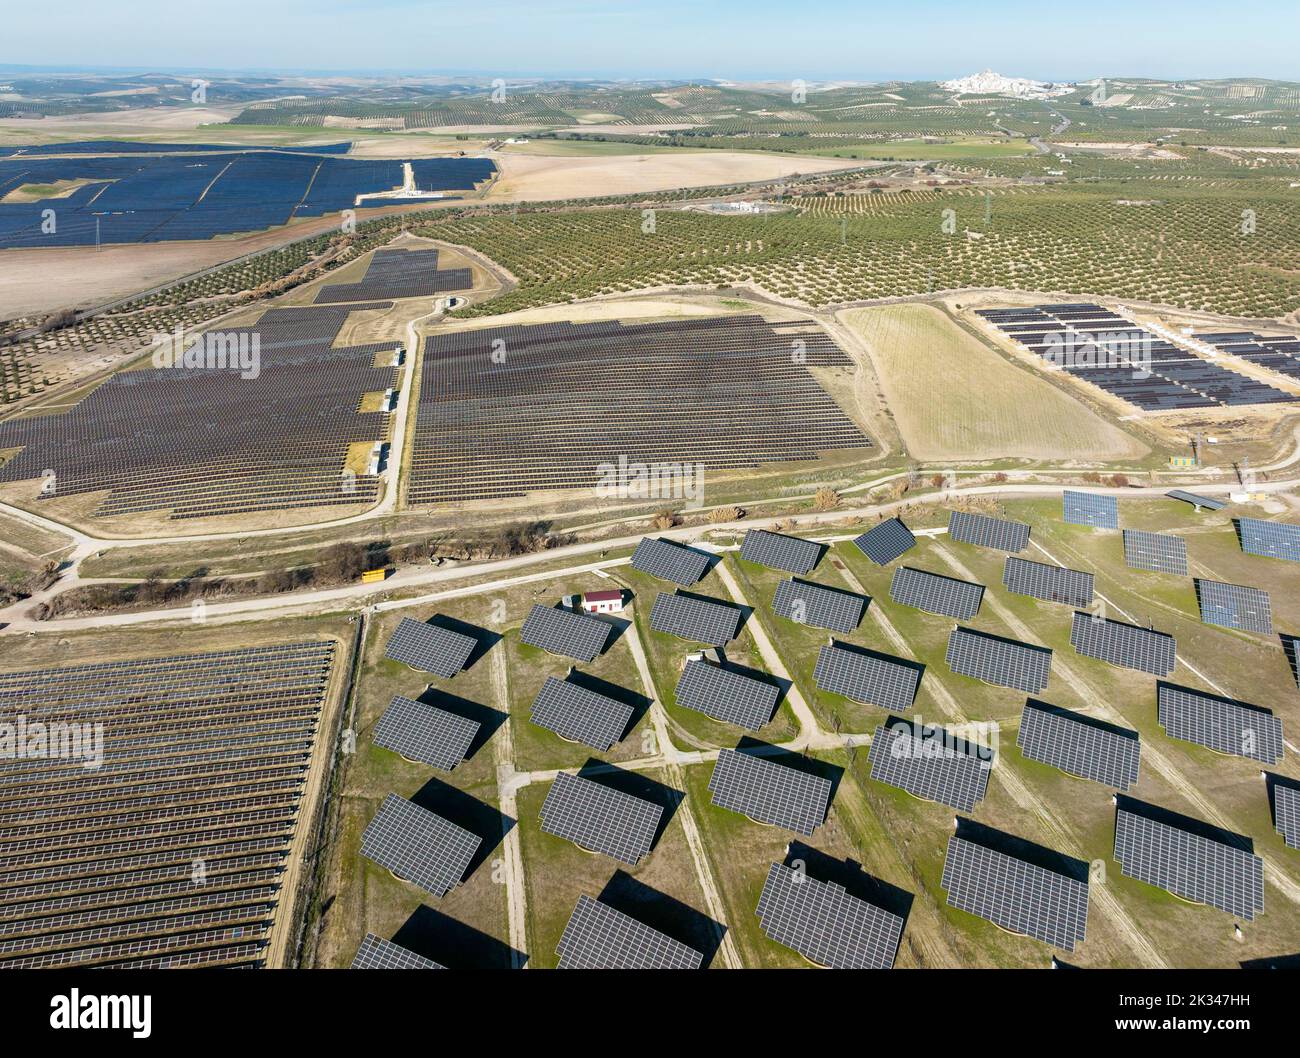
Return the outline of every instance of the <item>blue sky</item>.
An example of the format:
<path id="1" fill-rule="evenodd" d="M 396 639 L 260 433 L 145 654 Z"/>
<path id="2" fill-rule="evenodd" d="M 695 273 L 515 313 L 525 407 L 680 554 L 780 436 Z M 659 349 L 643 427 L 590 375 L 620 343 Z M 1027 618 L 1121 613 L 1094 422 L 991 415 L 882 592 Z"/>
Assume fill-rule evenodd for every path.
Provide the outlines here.
<path id="1" fill-rule="evenodd" d="M 9 5 L 0 23 L 0 63 L 172 69 L 388 70 L 410 72 L 471 72 L 497 76 L 700 77 L 826 80 L 941 79 L 990 67 L 1006 74 L 1061 80 L 1130 74 L 1170 78 L 1248 76 L 1300 79 L 1300 2 L 1275 0 L 1229 4 L 1202 0 L 1083 0 L 1049 5 L 1025 0 L 897 0 L 893 3 L 774 0 L 556 0 L 550 3 L 513 0 L 261 0 L 64 0 L 49 9 L 39 4 Z"/>

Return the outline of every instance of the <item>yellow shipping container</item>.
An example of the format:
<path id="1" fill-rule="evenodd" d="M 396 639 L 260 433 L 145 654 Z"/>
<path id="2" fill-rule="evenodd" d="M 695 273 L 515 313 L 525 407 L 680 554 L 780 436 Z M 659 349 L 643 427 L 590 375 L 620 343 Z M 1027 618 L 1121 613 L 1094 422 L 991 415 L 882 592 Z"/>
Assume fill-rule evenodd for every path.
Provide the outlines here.
<path id="1" fill-rule="evenodd" d="M 389 572 L 387 568 L 378 569 L 364 572 L 361 579 L 363 583 L 372 583 L 381 582 L 385 580 Z"/>

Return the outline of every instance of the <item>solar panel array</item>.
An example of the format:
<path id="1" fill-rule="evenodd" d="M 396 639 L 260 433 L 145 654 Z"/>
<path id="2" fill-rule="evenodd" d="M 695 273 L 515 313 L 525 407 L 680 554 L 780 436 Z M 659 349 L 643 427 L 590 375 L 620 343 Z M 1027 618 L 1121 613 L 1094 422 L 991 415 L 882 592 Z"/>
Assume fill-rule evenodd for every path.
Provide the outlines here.
<path id="1" fill-rule="evenodd" d="M 407 759 L 450 771 L 465 759 L 482 725 L 477 722 L 440 708 L 399 695 L 394 697 L 374 728 L 373 739 L 375 744 L 396 752 Z"/>
<path id="2" fill-rule="evenodd" d="M 700 580 L 707 573 L 710 562 L 709 555 L 667 539 L 644 537 L 638 544 L 631 558 L 632 567 L 641 572 L 684 586 L 691 586 Z"/>
<path id="3" fill-rule="evenodd" d="M 758 529 L 750 529 L 746 534 L 742 544 L 741 556 L 746 560 L 786 572 L 802 574 L 810 571 L 818 564 L 824 546 L 814 541 Z"/>
<path id="4" fill-rule="evenodd" d="M 847 892 L 843 886 L 819 880 L 779 863 L 772 863 L 755 911 L 761 927 L 769 938 L 798 952 L 814 964 L 835 969 L 892 969 L 904 925 L 902 917 Z"/>
<path id="5" fill-rule="evenodd" d="M 956 541 L 1016 553 L 1028 546 L 1030 528 L 1027 524 L 959 511 L 951 511 L 948 529 L 950 537 Z"/>
<path id="6" fill-rule="evenodd" d="M 1072 618 L 1071 643 L 1078 654 L 1159 676 L 1169 675 L 1176 663 L 1176 644 L 1173 637 L 1164 633 L 1076 611 Z"/>
<path id="7" fill-rule="evenodd" d="M 560 969 L 623 970 L 700 969 L 704 958 L 702 953 L 589 896 L 582 893 L 557 946 Z"/>
<path id="8" fill-rule="evenodd" d="M 1300 525 L 1242 517 L 1236 521 L 1242 550 L 1246 553 L 1295 561 L 1300 561 Z"/>
<path id="9" fill-rule="evenodd" d="M 857 629 L 869 600 L 860 594 L 792 578 L 780 582 L 775 590 L 772 607 L 775 614 L 801 623 L 844 633 L 851 633 Z"/>
<path id="10" fill-rule="evenodd" d="M 1197 508 L 1202 508 L 1213 511 L 1222 509 L 1227 506 L 1223 501 L 1182 490 L 1175 489 L 1165 494 L 1170 498 L 1190 504 Z"/>
<path id="11" fill-rule="evenodd" d="M 982 585 L 908 567 L 897 567 L 891 580 L 890 595 L 895 602 L 924 610 L 928 612 L 960 619 L 972 619 L 978 611 L 984 590 Z"/>
<path id="12" fill-rule="evenodd" d="M 103 725 L 100 767 L 84 768 L 95 747 L 69 739 L 70 754 L 47 757 L 19 756 L 0 760 L 0 922 L 0 967 L 8 969 L 76 967 L 260 966 L 280 909 L 284 868 L 298 829 L 300 810 L 335 652 L 331 642 L 308 642 L 0 673 L 0 717 L 25 717 L 29 734 L 39 725 Z"/>
<path id="13" fill-rule="evenodd" d="M 1280 636 L 1285 656 L 1291 671 L 1292 678 L 1300 689 L 1300 638 L 1284 634 Z"/>
<path id="14" fill-rule="evenodd" d="M 602 853 L 634 867 L 651 850 L 664 810 L 660 805 L 580 776 L 559 771 L 541 808 L 542 829 L 546 832 L 569 840 L 587 850 Z"/>
<path id="15" fill-rule="evenodd" d="M 1067 490 L 1063 491 L 1063 522 L 1099 528 L 1119 529 L 1117 497 L 1113 496 Z"/>
<path id="16" fill-rule="evenodd" d="M 477 645 L 475 637 L 438 626 L 403 617 L 386 646 L 385 657 L 402 662 L 419 670 L 447 678 L 453 677 L 462 670 Z"/>
<path id="17" fill-rule="evenodd" d="M 1186 542 L 1183 538 L 1171 535 L 1131 529 L 1124 529 L 1123 534 L 1123 545 L 1126 564 L 1129 568 L 1187 576 L 1188 572 L 1188 562 Z"/>
<path id="18" fill-rule="evenodd" d="M 631 721 L 634 711 L 630 705 L 572 682 L 548 676 L 532 704 L 531 722 L 572 742 L 579 742 L 599 751 L 607 751 L 623 737 Z"/>
<path id="19" fill-rule="evenodd" d="M 1243 848 L 1210 837 L 1172 821 L 1165 821 L 1121 807 L 1117 807 L 1114 853 L 1124 875 L 1164 889 L 1186 900 L 1206 904 L 1250 921 L 1264 909 L 1263 860 Z"/>
<path id="20" fill-rule="evenodd" d="M 1293 335 L 1281 335 L 1265 336 L 1250 331 L 1195 334 L 1195 338 L 1216 347 L 1219 351 L 1242 359 L 1258 367 L 1267 369 L 1294 380 L 1300 380 L 1300 339 Z"/>
<path id="21" fill-rule="evenodd" d="M 473 284 L 472 271 L 468 268 L 438 270 L 439 251 L 435 249 L 417 250 L 381 249 L 374 252 L 361 281 L 353 283 L 324 285 L 317 293 L 313 303 L 324 304 L 382 299 L 397 299 L 432 296 L 436 293 L 470 289 Z"/>
<path id="22" fill-rule="evenodd" d="M 1008 556 L 1004 564 L 1003 583 L 1008 590 L 1015 593 L 1075 607 L 1086 607 L 1091 605 L 1094 593 L 1094 581 L 1093 574 L 1048 564 Z"/>
<path id="23" fill-rule="evenodd" d="M 832 786 L 828 779 L 747 753 L 724 749 L 719 754 L 709 784 L 713 804 L 745 815 L 759 822 L 782 827 L 809 836 L 824 821 L 829 806 Z"/>
<path id="24" fill-rule="evenodd" d="M 1024 756 L 1067 772 L 1124 791 L 1138 781 L 1141 744 L 1138 732 L 1120 729 L 1059 707 L 1029 699 L 1023 709 L 1017 735 L 1017 744 Z"/>
<path id="25" fill-rule="evenodd" d="M 1041 692 L 1046 686 L 1050 676 L 1052 653 L 1050 649 L 1020 642 L 958 626 L 950 635 L 946 652 L 946 662 L 954 672 L 994 684 L 1034 693 Z"/>
<path id="26" fill-rule="evenodd" d="M 941 881 L 949 905 L 986 919 L 1011 932 L 1029 936 L 1068 951 L 1085 939 L 1088 907 L 1088 882 L 955 835 L 949 839 Z"/>
<path id="27" fill-rule="evenodd" d="M 869 751 L 871 778 L 906 791 L 921 799 L 938 802 L 969 813 L 986 794 L 989 773 L 994 763 L 994 751 L 966 741 L 937 726 L 920 726 L 896 719 L 876 729 Z"/>
<path id="28" fill-rule="evenodd" d="M 1275 830 L 1282 835 L 1287 846 L 1293 849 L 1300 849 L 1300 787 L 1278 783 L 1273 786 Z"/>
<path id="29" fill-rule="evenodd" d="M 523 642 L 554 654 L 588 662 L 592 661 L 604 650 L 613 626 L 597 618 L 571 610 L 534 604 L 522 627 L 520 637 Z"/>
<path id="30" fill-rule="evenodd" d="M 404 798 L 390 793 L 363 832 L 361 846 L 361 855 L 401 878 L 417 885 L 433 895 L 440 897 L 459 885 L 482 841 L 479 836 Z"/>
<path id="31" fill-rule="evenodd" d="M 915 545 L 915 537 L 900 519 L 895 517 L 884 521 L 856 538 L 854 542 L 861 552 L 879 565 L 885 565 L 899 557 Z"/>
<path id="32" fill-rule="evenodd" d="M 1245 757 L 1269 764 L 1279 763 L 1284 753 L 1282 720 L 1267 709 L 1205 692 L 1161 682 L 1157 689 L 1158 721 L 1169 737 L 1202 745 L 1222 753 Z"/>
<path id="33" fill-rule="evenodd" d="M 372 933 L 367 933 L 352 962 L 351 969 L 379 969 L 383 970 L 404 969 L 446 969 L 441 964 L 418 955 L 390 941 L 381 938 Z"/>
<path id="34" fill-rule="evenodd" d="M 734 724 L 749 730 L 757 730 L 770 722 L 780 695 L 779 686 L 700 660 L 688 660 L 684 666 L 675 691 L 675 700 L 679 705 L 721 721 Z"/>
<path id="35" fill-rule="evenodd" d="M 719 601 L 691 595 L 660 593 L 656 597 L 651 610 L 650 624 L 653 629 L 689 640 L 722 647 L 738 634 L 742 615 L 740 608 Z"/>
<path id="36" fill-rule="evenodd" d="M 830 450 L 871 448 L 872 443 L 821 386 L 812 368 L 854 365 L 826 334 L 808 322 L 768 323 L 754 314 L 626 324 L 613 320 L 578 323 L 561 322 L 440 332 L 426 338 L 408 496 L 413 505 L 499 497 L 564 489 L 652 498 L 651 487 L 692 487 L 697 468 L 710 480 L 758 466 L 787 461 L 812 462 Z M 691 475 L 653 481 L 619 471 L 623 468 L 682 468 Z"/>
<path id="37" fill-rule="evenodd" d="M 832 643 L 821 647 L 814 671 L 814 680 L 821 690 L 842 695 L 855 701 L 878 706 L 898 713 L 912 707 L 923 671 L 920 666 L 871 651 Z"/>
<path id="38" fill-rule="evenodd" d="M 1202 579 L 1196 579 L 1196 588 L 1202 622 L 1208 624 L 1266 634 L 1272 634 L 1271 601 L 1268 593 L 1256 588 Z"/>

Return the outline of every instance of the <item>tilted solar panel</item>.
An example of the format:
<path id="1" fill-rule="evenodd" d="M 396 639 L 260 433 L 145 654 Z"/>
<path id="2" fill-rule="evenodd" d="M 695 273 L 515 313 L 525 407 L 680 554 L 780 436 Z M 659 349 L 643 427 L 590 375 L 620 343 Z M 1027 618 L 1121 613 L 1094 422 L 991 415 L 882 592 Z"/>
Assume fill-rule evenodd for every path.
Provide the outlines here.
<path id="1" fill-rule="evenodd" d="M 905 711 L 912 706 L 923 671 L 919 664 L 895 658 L 862 648 L 832 643 L 821 647 L 814 671 L 814 680 L 821 690 L 842 695 L 855 701 L 875 705 L 897 712 Z"/>
<path id="2" fill-rule="evenodd" d="M 388 870 L 398 877 L 418 885 L 435 896 L 442 896 L 460 883 L 482 840 L 479 836 L 395 794 L 389 794 L 363 833 L 360 854 Z"/>
<path id="3" fill-rule="evenodd" d="M 660 593 L 656 597 L 651 610 L 650 625 L 654 630 L 674 635 L 684 639 L 722 647 L 738 634 L 743 611 L 737 607 L 715 600 L 692 595 Z"/>
<path id="4" fill-rule="evenodd" d="M 359 948 L 351 965 L 351 969 L 446 969 L 442 965 L 418 955 L 390 941 L 381 938 L 372 933 L 368 933 Z"/>
<path id="5" fill-rule="evenodd" d="M 1017 735 L 1017 743 L 1024 756 L 1067 772 L 1124 791 L 1137 782 L 1140 766 L 1140 737 L 1138 732 L 1120 728 L 1047 703 L 1029 699 L 1024 706 Z"/>
<path id="6" fill-rule="evenodd" d="M 1275 828 L 1282 835 L 1287 846 L 1293 849 L 1300 849 L 1300 787 L 1279 782 L 1272 786 Z"/>
<path id="7" fill-rule="evenodd" d="M 1167 676 L 1176 665 L 1176 644 L 1173 637 L 1164 633 L 1076 611 L 1072 619 L 1071 642 L 1078 654 L 1159 676 Z"/>
<path id="8" fill-rule="evenodd" d="M 651 850 L 664 810 L 660 805 L 580 776 L 559 771 L 541 808 L 542 829 L 548 833 L 565 838 L 590 851 L 603 853 L 634 867 Z"/>
<path id="9" fill-rule="evenodd" d="M 780 582 L 775 590 L 772 607 L 774 613 L 800 623 L 850 634 L 858 627 L 868 602 L 866 597 L 856 593 L 832 588 L 806 581 L 791 578 Z"/>
<path id="10" fill-rule="evenodd" d="M 1202 508 L 1213 511 L 1223 509 L 1226 505 L 1223 501 L 1182 490 L 1175 489 L 1168 492 L 1166 496 L 1192 505 L 1198 509 Z"/>
<path id="11" fill-rule="evenodd" d="M 1272 634 L 1271 601 L 1268 593 L 1256 588 L 1197 578 L 1195 582 L 1201 618 L 1204 623 L 1247 631 Z"/>
<path id="12" fill-rule="evenodd" d="M 1157 686 L 1158 721 L 1169 737 L 1198 744 L 1225 754 L 1240 756 L 1270 764 L 1279 763 L 1284 753 L 1282 720 L 1267 709 L 1197 690 L 1161 682 Z"/>
<path id="13" fill-rule="evenodd" d="M 798 952 L 816 965 L 840 969 L 887 969 L 893 966 L 904 923 L 903 918 L 847 892 L 843 886 L 818 880 L 779 863 L 772 863 L 755 911 L 763 931 L 769 938 Z"/>
<path id="14" fill-rule="evenodd" d="M 996 758 L 992 748 L 968 742 L 937 726 L 920 726 L 896 719 L 877 727 L 869 752 L 872 778 L 905 791 L 921 799 L 939 802 L 968 813 L 985 796 L 989 774 Z"/>
<path id="15" fill-rule="evenodd" d="M 1130 568 L 1187 576 L 1188 572 L 1186 541 L 1181 537 L 1138 530 L 1124 529 L 1123 534 L 1123 544 L 1126 565 Z"/>
<path id="16" fill-rule="evenodd" d="M 403 618 L 387 644 L 385 657 L 402 662 L 420 670 L 448 678 L 453 677 L 462 670 L 477 645 L 476 639 L 472 636 L 434 625 Z"/>
<path id="17" fill-rule="evenodd" d="M 630 561 L 635 570 L 684 586 L 690 586 L 701 580 L 708 570 L 711 558 L 705 553 L 667 539 L 645 537 L 639 542 Z"/>
<path id="18" fill-rule="evenodd" d="M 885 565 L 899 557 L 915 545 L 915 537 L 900 519 L 895 517 L 882 522 L 854 540 L 855 544 L 863 554 L 879 565 Z"/>
<path id="19" fill-rule="evenodd" d="M 1015 553 L 1024 549 L 1029 543 L 1030 527 L 1026 524 L 960 511 L 951 511 L 948 529 L 950 537 L 956 541 Z"/>
<path id="20" fill-rule="evenodd" d="M 1117 497 L 1113 496 L 1067 490 L 1063 494 L 1063 519 L 1066 523 L 1100 528 L 1119 529 Z"/>
<path id="21" fill-rule="evenodd" d="M 700 660 L 687 660 L 675 690 L 675 700 L 679 705 L 721 721 L 738 725 L 749 730 L 758 730 L 770 721 L 780 694 L 779 686 Z"/>
<path id="22" fill-rule="evenodd" d="M 604 650 L 612 629 L 611 625 L 595 617 L 569 610 L 535 604 L 524 623 L 520 635 L 523 642 L 540 648 L 550 653 L 590 662 Z"/>
<path id="23" fill-rule="evenodd" d="M 408 760 L 427 764 L 450 771 L 465 759 L 481 725 L 477 722 L 440 708 L 399 695 L 394 697 L 374 728 L 373 740 L 376 744 L 399 754 Z"/>
<path id="24" fill-rule="evenodd" d="M 830 800 L 831 784 L 829 780 L 752 754 L 723 749 L 719 753 L 709 784 L 713 804 L 745 815 L 756 821 L 786 828 L 808 836 L 824 821 Z"/>
<path id="25" fill-rule="evenodd" d="M 890 588 L 891 599 L 901 604 L 911 606 L 932 613 L 960 619 L 972 619 L 978 611 L 984 590 L 983 585 L 904 566 L 895 569 Z"/>
<path id="26" fill-rule="evenodd" d="M 587 895 L 582 893 L 557 946 L 560 969 L 631 969 L 642 970 L 665 969 L 699 969 L 705 959 L 702 953 Z"/>
<path id="27" fill-rule="evenodd" d="M 801 574 L 809 572 L 818 564 L 824 545 L 809 540 L 759 529 L 752 529 L 747 532 L 742 544 L 741 556 L 746 560 L 787 572 Z"/>
<path id="28" fill-rule="evenodd" d="M 548 676 L 532 704 L 531 722 L 571 742 L 582 743 L 602 752 L 607 751 L 624 736 L 634 712 L 630 705 L 572 682 Z"/>
<path id="29" fill-rule="evenodd" d="M 1050 676 L 1052 653 L 1050 649 L 1020 642 L 958 626 L 950 635 L 946 652 L 946 662 L 954 672 L 990 683 L 1034 693 L 1044 690 Z"/>
<path id="30" fill-rule="evenodd" d="M 1047 601 L 1060 603 L 1078 608 L 1091 605 L 1094 592 L 1093 574 L 1062 567 L 1008 556 L 1004 565 L 1003 582 L 1009 591 Z"/>
<path id="31" fill-rule="evenodd" d="M 1262 520 L 1244 517 L 1237 520 L 1237 528 L 1242 551 L 1251 554 L 1300 562 L 1300 525 Z"/>

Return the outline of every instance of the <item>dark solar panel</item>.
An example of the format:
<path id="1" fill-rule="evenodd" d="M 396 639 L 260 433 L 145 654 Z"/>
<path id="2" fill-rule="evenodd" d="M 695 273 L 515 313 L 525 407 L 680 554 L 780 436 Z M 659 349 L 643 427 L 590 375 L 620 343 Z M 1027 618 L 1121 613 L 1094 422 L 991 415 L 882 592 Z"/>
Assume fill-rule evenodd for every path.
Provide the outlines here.
<path id="1" fill-rule="evenodd" d="M 982 585 L 908 567 L 897 567 L 894 572 L 890 589 L 891 598 L 896 602 L 937 614 L 960 619 L 972 619 L 978 611 L 984 590 Z"/>
<path id="2" fill-rule="evenodd" d="M 607 751 L 622 738 L 630 723 L 634 710 L 630 705 L 572 682 L 548 676 L 532 705 L 531 722 L 560 736 L 568 741 L 582 743 L 602 752 Z"/>
<path id="3" fill-rule="evenodd" d="M 705 553 L 667 539 L 646 537 L 641 540 L 634 551 L 631 562 L 634 569 L 683 586 L 690 586 L 701 580 L 708 570 L 711 558 Z"/>
<path id="4" fill-rule="evenodd" d="M 1024 549 L 1028 544 L 1030 527 L 1026 524 L 960 511 L 951 511 L 948 529 L 950 536 L 956 541 L 1015 553 Z"/>
<path id="5" fill-rule="evenodd" d="M 1204 623 L 1247 631 L 1268 634 L 1272 633 L 1271 604 L 1268 592 L 1254 588 L 1198 578 L 1195 583 L 1201 618 Z"/>
<path id="6" fill-rule="evenodd" d="M 700 660 L 688 660 L 684 666 L 675 691 L 676 704 L 721 721 L 734 724 L 750 730 L 758 730 L 770 721 L 780 694 L 779 686 Z"/>
<path id="7" fill-rule="evenodd" d="M 1158 721 L 1169 737 L 1202 745 L 1222 753 L 1245 757 L 1269 764 L 1279 763 L 1284 753 L 1282 720 L 1267 709 L 1201 691 L 1162 682 L 1157 686 Z"/>
<path id="8" fill-rule="evenodd" d="M 1075 607 L 1086 607 L 1092 604 L 1094 591 L 1093 574 L 1009 556 L 1004 565 L 1003 582 L 1007 589 L 1015 593 Z"/>
<path id="9" fill-rule="evenodd" d="M 738 634 L 742 613 L 738 607 L 714 600 L 692 595 L 660 593 L 656 596 L 651 612 L 650 624 L 653 629 L 689 640 L 722 647 Z"/>
<path id="10" fill-rule="evenodd" d="M 939 802 L 968 813 L 985 796 L 989 773 L 994 763 L 995 753 L 991 748 L 966 741 L 937 726 L 919 726 L 900 719 L 894 719 L 877 727 L 869 752 L 871 778 L 906 791 L 921 799 Z"/>
<path id="11" fill-rule="evenodd" d="M 1182 490 L 1172 490 L 1166 494 L 1170 498 L 1175 499 L 1192 505 L 1198 509 L 1215 510 L 1223 509 L 1226 505 L 1223 501 Z"/>
<path id="12" fill-rule="evenodd" d="M 786 828 L 808 836 L 824 821 L 831 797 L 831 784 L 829 780 L 752 754 L 723 749 L 719 753 L 709 784 L 713 804 L 745 815 L 756 821 Z"/>
<path id="13" fill-rule="evenodd" d="M 1176 645 L 1173 637 L 1164 633 L 1076 611 L 1072 621 L 1071 642 L 1078 654 L 1159 676 L 1169 675 L 1176 663 Z"/>
<path id="14" fill-rule="evenodd" d="M 704 962 L 702 953 L 583 893 L 557 945 L 560 969 L 616 970 L 699 969 Z"/>
<path id="15" fill-rule="evenodd" d="M 392 942 L 381 938 L 372 933 L 368 933 L 359 948 L 351 965 L 351 969 L 445 969 L 440 964 L 420 956 Z"/>
<path id="16" fill-rule="evenodd" d="M 662 806 L 580 776 L 559 771 L 541 809 L 542 829 L 548 833 L 565 838 L 590 851 L 603 853 L 634 867 L 651 850 L 663 813 Z"/>
<path id="17" fill-rule="evenodd" d="M 801 574 L 809 572 L 818 564 L 823 548 L 821 544 L 800 538 L 758 529 L 752 529 L 747 532 L 742 544 L 741 557 L 749 561 L 787 572 Z"/>
<path id="18" fill-rule="evenodd" d="M 426 764 L 450 771 L 463 761 L 480 729 L 480 723 L 439 708 L 400 695 L 394 697 L 375 727 L 373 737 L 375 744 L 396 752 L 408 760 Z"/>
<path id="19" fill-rule="evenodd" d="M 901 520 L 895 517 L 882 522 L 856 538 L 854 543 L 868 558 L 880 565 L 885 565 L 899 557 L 915 545 L 915 538 Z"/>
<path id="20" fill-rule="evenodd" d="M 1117 497 L 1113 496 L 1066 490 L 1063 494 L 1063 520 L 1067 523 L 1102 528 L 1119 529 Z"/>
<path id="21" fill-rule="evenodd" d="M 481 838 L 436 814 L 394 794 L 389 794 L 363 833 L 360 854 L 402 879 L 418 885 L 435 896 L 442 896 L 460 883 L 481 842 Z"/>
<path id="22" fill-rule="evenodd" d="M 919 664 L 895 658 L 859 647 L 831 642 L 821 648 L 814 670 L 814 680 L 821 690 L 842 695 L 855 701 L 875 705 L 897 712 L 905 711 L 912 706 L 923 671 Z"/>
<path id="23" fill-rule="evenodd" d="M 1188 572 L 1186 541 L 1181 537 L 1138 530 L 1124 529 L 1123 534 L 1123 543 L 1126 565 L 1130 568 L 1187 576 Z"/>
<path id="24" fill-rule="evenodd" d="M 590 662 L 604 650 L 612 629 L 611 625 L 595 617 L 570 610 L 539 605 L 534 605 L 522 628 L 520 636 L 523 642 L 540 648 L 550 653 Z"/>
<path id="25" fill-rule="evenodd" d="M 851 633 L 858 627 L 868 602 L 865 596 L 797 579 L 786 579 L 777 585 L 772 604 L 773 612 L 797 622 L 844 633 Z"/>
<path id="26" fill-rule="evenodd" d="M 1042 692 L 1050 676 L 1052 653 L 1050 649 L 1020 642 L 958 626 L 950 635 L 946 653 L 947 664 L 954 672 L 994 684 L 1034 693 Z"/>
<path id="27" fill-rule="evenodd" d="M 387 644 L 385 657 L 449 679 L 461 671 L 476 647 L 475 637 L 435 625 L 420 622 L 404 617 Z"/>
<path id="28" fill-rule="evenodd" d="M 1017 735 L 1017 744 L 1025 757 L 1050 765 L 1068 773 L 1092 780 L 1125 791 L 1138 780 L 1140 766 L 1140 737 L 1138 732 L 1120 728 L 1056 706 L 1030 699 L 1024 705 Z"/>

